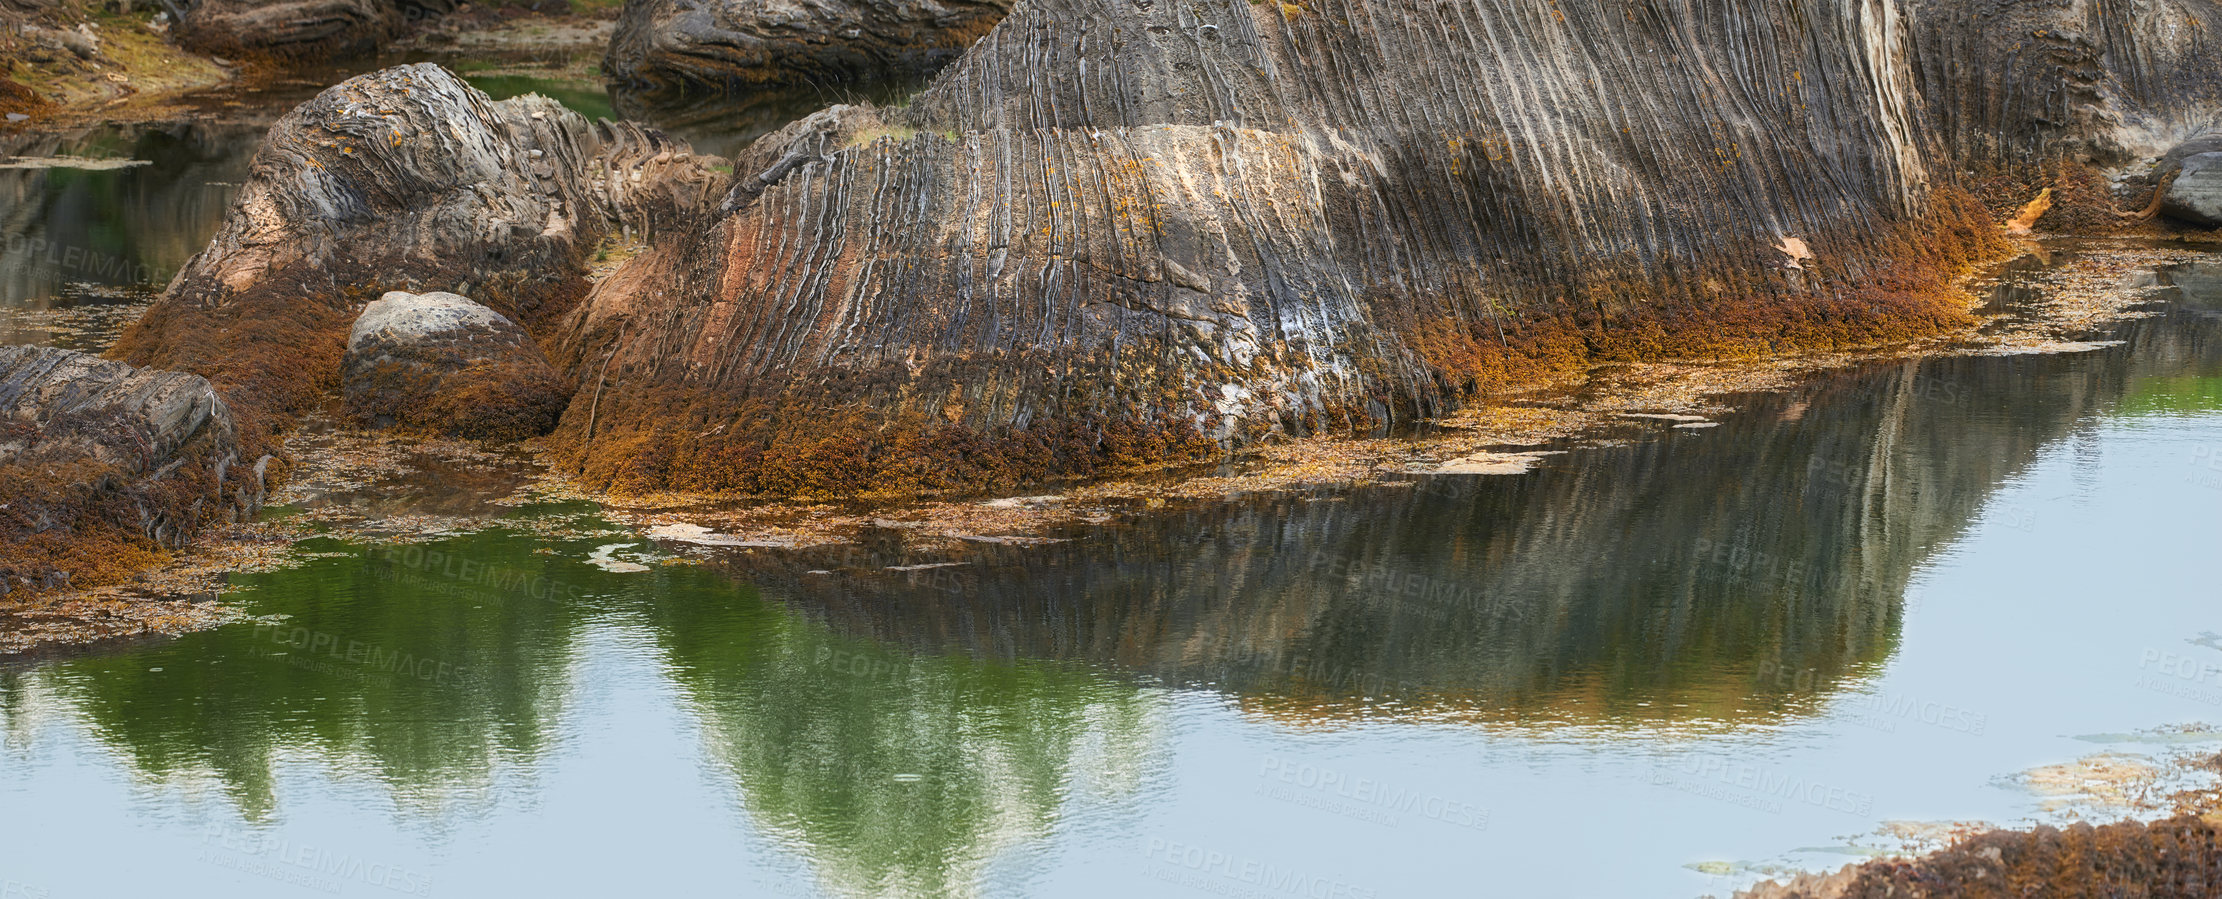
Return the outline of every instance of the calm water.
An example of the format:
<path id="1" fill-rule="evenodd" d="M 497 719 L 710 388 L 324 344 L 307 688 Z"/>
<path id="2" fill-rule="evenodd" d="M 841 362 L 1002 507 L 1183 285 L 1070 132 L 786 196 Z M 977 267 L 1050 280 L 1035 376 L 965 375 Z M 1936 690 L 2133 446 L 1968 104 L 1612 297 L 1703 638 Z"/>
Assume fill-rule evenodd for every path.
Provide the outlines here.
<path id="1" fill-rule="evenodd" d="M 530 520 L 592 516 L 577 505 L 519 509 L 515 525 L 413 546 L 310 543 L 305 568 L 238 578 L 233 599 L 267 618 L 152 646 L 0 670 L 0 883 L 62 896 L 488 895 L 1505 897 L 1726 895 L 1756 865 L 1834 866 L 1857 857 L 1846 842 L 1888 820 L 2025 819 L 2038 800 L 2001 777 L 2104 750 L 2154 752 L 2127 735 L 2161 725 L 2222 720 L 2222 622 L 2214 526 L 2222 495 L 2222 267 L 2164 272 L 2182 290 L 2103 352 L 1876 365 L 1760 397 L 1712 430 L 1630 425 L 1625 445 L 1573 451 L 1522 477 L 1420 477 L 1408 485 L 1218 502 L 1070 533 L 1070 542 L 912 559 L 865 544 L 808 553 L 725 551 L 701 564 L 662 564 L 675 550 L 624 537 L 535 537 Z M 589 563 L 595 554 L 649 564 L 619 573 Z M 967 563 L 905 573 L 887 567 L 935 561 Z"/>

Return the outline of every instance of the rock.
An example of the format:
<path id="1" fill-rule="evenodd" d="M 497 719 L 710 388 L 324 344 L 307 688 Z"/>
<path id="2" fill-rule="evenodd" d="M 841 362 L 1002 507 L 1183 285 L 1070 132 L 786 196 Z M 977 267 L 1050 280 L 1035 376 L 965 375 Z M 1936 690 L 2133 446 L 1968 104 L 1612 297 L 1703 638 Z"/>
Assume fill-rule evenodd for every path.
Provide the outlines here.
<path id="1" fill-rule="evenodd" d="M 2126 3 L 2018 2 L 2011 0 L 1897 0 L 1891 3 L 1837 4 L 1849 10 L 1867 7 L 1874 27 L 1901 29 L 1907 34 L 1915 88 L 1895 101 L 1926 106 L 1924 127 L 1956 159 L 1980 168 L 2065 158 L 2111 165 L 2161 153 L 2160 136 L 2187 133 L 2212 123 L 2215 98 L 2222 95 L 2222 74 L 2210 36 L 2222 30 L 2222 5 L 2212 0 L 2132 0 Z M 1897 94 L 1901 88 L 1882 84 L 1878 89 Z"/>
<path id="2" fill-rule="evenodd" d="M 206 250 L 191 259 L 149 311 L 121 337 L 111 355 L 135 364 L 187 371 L 208 377 L 244 419 L 278 429 L 337 388 L 344 343 L 364 304 L 390 290 L 463 292 L 529 329 L 563 315 L 585 290 L 586 260 L 611 220 L 582 175 L 600 143 L 586 121 L 546 98 L 531 95 L 495 102 L 438 66 L 412 64 L 352 78 L 302 105 L 273 126 L 223 227 Z"/>
<path id="3" fill-rule="evenodd" d="M 929 73 L 955 58 L 1009 12 L 1011 0 L 817 0 L 803 4 L 789 0 L 627 0 L 603 64 L 604 72 L 620 90 L 652 94 L 680 93 L 688 85 L 752 92 L 766 87 L 843 85 Z"/>
<path id="4" fill-rule="evenodd" d="M 264 500 L 268 460 L 243 460 L 233 415 L 206 379 L 188 374 L 143 369 L 67 350 L 21 346 L 0 347 L 0 582 L 32 587 L 87 586 L 118 577 L 134 555 L 143 557 L 145 548 L 177 546 L 205 526 L 253 515 Z"/>
<path id="5" fill-rule="evenodd" d="M 413 294 L 395 291 L 367 305 L 352 327 L 343 364 L 343 393 L 347 415 L 364 426 L 487 440 L 519 440 L 551 430 L 570 396 L 528 333 L 500 313 L 453 293 Z"/>
<path id="6" fill-rule="evenodd" d="M 2206 152 L 2185 157 L 2171 174 L 2161 202 L 2160 210 L 2162 214 L 2181 221 L 2207 227 L 2222 227 L 2222 152 Z"/>
<path id="7" fill-rule="evenodd" d="M 444 0 L 213 0 L 201 0 L 188 8 L 176 33 L 178 43 L 196 52 L 225 57 L 244 57 L 291 63 L 304 63 L 369 54 L 384 43 L 403 34 L 413 22 L 451 11 L 456 4 Z"/>
<path id="8" fill-rule="evenodd" d="M 1213 451 L 1274 435 L 1367 430 L 1438 413 L 1482 388 L 1593 359 L 1772 351 L 1909 337 L 1966 321 L 1943 287 L 1955 266 L 2000 248 L 1994 226 L 1949 186 L 1960 160 L 1937 149 L 1912 27 L 1960 29 L 1977 1 L 1766 0 L 1653 15 L 1610 1 L 1489 0 L 1479 8 L 1398 0 L 1292 3 L 1029 0 L 901 107 L 795 123 L 737 155 L 734 186 L 706 226 L 663 242 L 602 282 L 548 349 L 581 385 L 555 442 L 596 481 L 773 492 L 976 488 Z M 2015 39 L 2002 31 L 1967 45 L 2006 53 Z M 2021 129 L 2002 120 L 1965 123 L 1970 131 Z M 2180 41 L 2152 45 L 2182 62 Z"/>

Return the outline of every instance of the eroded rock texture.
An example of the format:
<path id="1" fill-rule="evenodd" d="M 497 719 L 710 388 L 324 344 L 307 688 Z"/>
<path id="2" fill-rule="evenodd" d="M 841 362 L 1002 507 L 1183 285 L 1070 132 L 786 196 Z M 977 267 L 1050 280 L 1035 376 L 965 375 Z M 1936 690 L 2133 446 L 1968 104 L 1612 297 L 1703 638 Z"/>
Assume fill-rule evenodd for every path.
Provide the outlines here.
<path id="1" fill-rule="evenodd" d="M 1928 123 L 1955 160 L 1964 164 L 2003 164 L 2061 157 L 2079 157 L 2111 162 L 2159 154 L 2186 137 L 2222 123 L 2222 58 L 2217 57 L 2217 40 L 2222 37 L 2222 6 L 2210 0 L 1899 0 L 1906 7 L 1918 88 L 1930 111 Z"/>
<path id="2" fill-rule="evenodd" d="M 112 355 L 126 361 L 205 374 L 252 424 L 282 423 L 334 389 L 346 336 L 363 305 L 391 290 L 465 292 L 527 328 L 565 312 L 585 288 L 585 259 L 609 223 L 604 211 L 611 188 L 590 186 L 582 174 L 601 148 L 597 130 L 552 101 L 532 95 L 496 103 L 437 66 L 415 64 L 362 76 L 332 87 L 274 126 L 227 221 L 209 247 L 189 262 L 146 316 L 122 337 Z"/>
<path id="3" fill-rule="evenodd" d="M 627 0 L 602 69 L 620 89 L 654 95 L 676 93 L 691 85 L 714 90 L 804 85 L 822 87 L 858 81 L 927 74 L 950 61 L 1002 19 L 1012 6 L 1010 0 L 774 0 Z"/>
<path id="4" fill-rule="evenodd" d="M 1941 95 L 1975 70 L 1975 54 L 2023 54 L 2028 8 L 2108 27 L 2096 77 L 2105 94 L 2186 120 L 2213 113 L 2187 61 L 2212 60 L 2208 2 L 2183 0 L 2185 35 L 2137 22 L 2128 6 L 2082 3 L 1496 0 L 1441 5 L 1369 0 L 1287 3 L 1049 0 L 1023 5 L 905 107 L 801 121 L 747 151 L 715 225 L 638 260 L 595 292 L 559 351 L 601 400 L 575 400 L 562 434 L 589 476 L 619 484 L 806 492 L 866 482 L 901 488 L 998 484 L 1285 432 L 1362 428 L 1433 413 L 1480 388 L 1596 359 L 1751 352 L 1905 336 L 1962 320 L 1940 287 L 1952 266 L 1989 250 L 1993 230 L 1949 189 L 1966 148 L 2121 143 L 2123 125 L 2098 114 L 2045 123 L 2084 68 L 2033 62 L 1990 102 Z"/>
<path id="5" fill-rule="evenodd" d="M 2208 152 L 2188 156 L 2173 170 L 2161 195 L 2161 212 L 2179 220 L 2208 227 L 2222 226 L 2222 152 Z"/>
<path id="6" fill-rule="evenodd" d="M 187 8 L 176 37 L 180 44 L 199 52 L 230 57 L 249 57 L 301 62 L 366 54 L 401 34 L 415 21 L 452 11 L 456 4 L 445 0 L 200 0 Z"/>
<path id="7" fill-rule="evenodd" d="M 231 411 L 205 379 L 188 374 L 142 369 L 59 348 L 0 347 L 0 594 L 16 588 L 82 585 L 116 576 L 134 551 L 179 544 L 202 525 L 253 514 L 262 504 L 267 461 L 242 456 Z"/>
<path id="8" fill-rule="evenodd" d="M 343 394 L 348 415 L 360 425 L 489 440 L 519 440 L 551 430 L 569 397 L 561 380 L 524 329 L 494 310 L 452 293 L 413 294 L 395 291 L 367 305 L 353 325 L 343 363 Z"/>

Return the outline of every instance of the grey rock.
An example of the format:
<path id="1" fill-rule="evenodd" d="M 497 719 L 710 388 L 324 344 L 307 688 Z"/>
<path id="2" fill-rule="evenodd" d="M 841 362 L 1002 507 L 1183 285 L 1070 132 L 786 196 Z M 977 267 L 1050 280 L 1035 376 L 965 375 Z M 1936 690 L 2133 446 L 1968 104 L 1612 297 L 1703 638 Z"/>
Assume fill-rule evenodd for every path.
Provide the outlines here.
<path id="1" fill-rule="evenodd" d="M 55 547 L 72 541 L 180 545 L 206 526 L 254 515 L 266 497 L 267 456 L 244 465 L 233 413 L 205 379 L 190 374 L 144 369 L 68 350 L 40 347 L 0 346 L 0 581 L 50 586 L 71 583 L 71 567 L 86 558 Z"/>
<path id="2" fill-rule="evenodd" d="M 2206 152 L 2185 157 L 2177 167 L 2163 197 L 2160 209 L 2162 214 L 2184 222 L 2209 227 L 2222 226 L 2222 152 Z"/>
<path id="3" fill-rule="evenodd" d="M 188 374 L 143 369 L 73 351 L 46 347 L 0 346 L 0 415 L 10 430 L 0 438 L 0 465 L 67 459 L 87 459 L 137 475 L 157 470 L 171 460 L 189 443 L 203 438 L 226 448 L 235 440 L 230 411 L 204 378 Z"/>
<path id="4" fill-rule="evenodd" d="M 413 294 L 397 291 L 367 305 L 352 327 L 342 368 L 343 393 L 347 415 L 366 426 L 493 440 L 516 440 L 551 430 L 569 398 L 561 380 L 524 329 L 492 309 L 450 292 Z"/>

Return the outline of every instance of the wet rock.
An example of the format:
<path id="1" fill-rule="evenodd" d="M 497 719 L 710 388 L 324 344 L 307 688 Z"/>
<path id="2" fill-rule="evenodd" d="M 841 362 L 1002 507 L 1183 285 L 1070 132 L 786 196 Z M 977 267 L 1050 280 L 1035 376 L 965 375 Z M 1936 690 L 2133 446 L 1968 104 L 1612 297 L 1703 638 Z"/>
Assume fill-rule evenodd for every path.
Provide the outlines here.
<path id="1" fill-rule="evenodd" d="M 551 429 L 569 398 L 562 382 L 526 331 L 500 313 L 453 293 L 412 294 L 397 291 L 367 305 L 352 327 L 343 364 L 343 392 L 347 414 L 360 425 L 485 440 L 517 440 L 539 435 Z"/>
<path id="2" fill-rule="evenodd" d="M 280 120 L 270 132 L 222 229 L 203 252 L 192 258 L 146 315 L 120 338 L 112 355 L 129 362 L 203 374 L 244 419 L 279 428 L 336 389 L 345 341 L 364 304 L 390 290 L 463 292 L 527 328 L 562 315 L 585 290 L 586 260 L 610 219 L 581 176 L 597 142 L 587 122 L 548 99 L 530 95 L 496 103 L 437 65 L 411 65 L 359 76 L 327 90 Z"/>
<path id="3" fill-rule="evenodd" d="M 2222 152 L 2206 152 L 2185 157 L 2169 175 L 2160 208 L 2162 214 L 2184 222 L 2209 227 L 2222 226 Z"/>
<path id="4" fill-rule="evenodd" d="M 414 22 L 451 11 L 455 4 L 446 0 L 227 0 L 201 0 L 188 8 L 175 36 L 181 45 L 198 52 L 227 57 L 248 57 L 295 63 L 311 62 L 366 54 L 405 32 Z"/>
<path id="5" fill-rule="evenodd" d="M 205 379 L 190 374 L 144 369 L 59 348 L 0 346 L 0 582 L 32 587 L 85 586 L 126 573 L 115 568 L 144 548 L 179 545 L 204 526 L 254 514 L 263 502 L 268 461 L 243 457 L 232 412 Z"/>
<path id="6" fill-rule="evenodd" d="M 627 0 L 602 68 L 616 86 L 628 91 L 655 94 L 677 93 L 690 84 L 717 90 L 806 85 L 816 87 L 928 73 L 955 58 L 1009 12 L 1011 0 L 823 0 L 805 3 L 746 0 Z"/>

